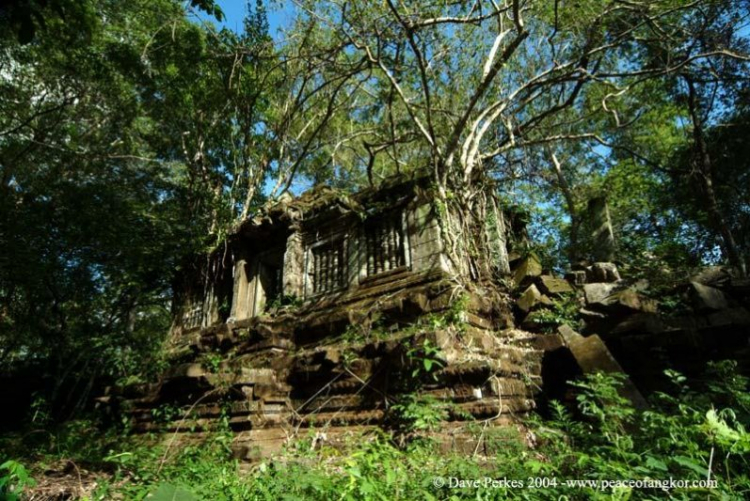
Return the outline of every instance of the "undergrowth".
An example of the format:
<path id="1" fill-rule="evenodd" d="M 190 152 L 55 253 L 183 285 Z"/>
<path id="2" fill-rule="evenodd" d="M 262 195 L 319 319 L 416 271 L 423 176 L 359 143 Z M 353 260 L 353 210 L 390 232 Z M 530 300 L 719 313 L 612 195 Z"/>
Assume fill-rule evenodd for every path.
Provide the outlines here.
<path id="1" fill-rule="evenodd" d="M 203 442 L 179 447 L 169 447 L 169 437 L 125 436 L 114 430 L 100 432 L 90 423 L 81 423 L 50 432 L 5 438 L 0 446 L 14 461 L 0 463 L 0 488 L 8 500 L 33 484 L 31 477 L 41 474 L 46 464 L 64 457 L 103 473 L 92 499 L 142 499 L 205 500 L 351 499 L 376 500 L 451 499 L 510 499 L 533 500 L 616 499 L 702 499 L 733 500 L 750 498 L 750 397 L 747 379 L 738 375 L 732 362 L 713 364 L 703 379 L 689 382 L 678 373 L 670 372 L 673 390 L 653 396 L 649 411 L 638 411 L 617 391 L 623 382 L 618 375 L 593 374 L 577 382 L 577 405 L 574 410 L 554 403 L 552 419 L 531 418 L 521 427 L 494 427 L 488 422 L 469 423 L 464 431 L 475 434 L 482 447 L 450 451 L 425 436 L 400 444 L 389 434 L 380 431 L 352 437 L 342 448 L 312 438 L 295 440 L 282 455 L 255 465 L 249 472 L 241 473 L 239 463 L 229 454 L 232 437 L 226 421 Z M 569 485 L 565 481 L 671 480 L 716 481 L 715 487 L 656 489 L 621 487 L 597 488 Z M 412 430 L 440 428 L 441 413 L 423 412 L 418 406 L 434 406 L 434 401 L 415 399 L 405 402 L 401 419 L 413 419 Z"/>

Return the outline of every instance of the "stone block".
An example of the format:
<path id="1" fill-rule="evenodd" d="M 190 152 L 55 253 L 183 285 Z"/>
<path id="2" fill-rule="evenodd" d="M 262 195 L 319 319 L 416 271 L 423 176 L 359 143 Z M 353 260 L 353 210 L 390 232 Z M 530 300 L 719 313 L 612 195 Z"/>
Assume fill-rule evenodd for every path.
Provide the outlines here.
<path id="1" fill-rule="evenodd" d="M 334 364 L 338 364 L 342 359 L 342 355 L 341 350 L 333 348 L 329 348 L 324 350 L 325 356 L 325 360 L 330 363 Z"/>
<path id="2" fill-rule="evenodd" d="M 622 290 L 622 287 L 617 284 L 603 283 L 592 283 L 584 285 L 584 296 L 587 304 L 590 305 L 600 304 L 611 295 L 618 290 Z"/>
<path id="3" fill-rule="evenodd" d="M 478 328 L 485 329 L 489 330 L 493 328 L 493 323 L 483 317 L 469 312 L 464 313 L 466 323 Z"/>
<path id="4" fill-rule="evenodd" d="M 586 269 L 587 279 L 588 283 L 613 283 L 622 280 L 616 265 L 614 263 L 606 262 L 597 262 Z"/>
<path id="5" fill-rule="evenodd" d="M 407 304 L 413 306 L 417 311 L 422 312 L 428 312 L 430 308 L 430 302 L 428 297 L 425 293 L 421 292 L 417 292 L 410 295 L 406 300 Z"/>
<path id="6" fill-rule="evenodd" d="M 638 311 L 656 313 L 657 306 L 656 302 L 639 294 L 637 291 L 631 288 L 625 288 L 621 285 L 610 283 L 593 283 L 584 285 L 584 293 L 587 305 L 591 309 L 601 310 L 612 313 L 623 312 L 636 312 Z"/>
<path id="7" fill-rule="evenodd" d="M 477 313 L 492 313 L 492 304 L 490 300 L 486 297 L 478 294 L 469 294 L 468 298 L 467 310 Z"/>
<path id="8" fill-rule="evenodd" d="M 492 352 L 496 347 L 497 341 L 492 333 L 487 331 L 480 330 L 476 330 L 469 334 L 476 346 L 480 346 L 484 351 L 488 352 Z"/>
<path id="9" fill-rule="evenodd" d="M 612 355 L 604 343 L 598 335 L 593 335 L 588 337 L 582 336 L 568 340 L 567 345 L 573 354 L 584 373 L 601 372 L 616 373 L 624 373 L 622 368 Z"/>
<path id="10" fill-rule="evenodd" d="M 559 335 L 563 341 L 566 345 L 573 341 L 583 337 L 573 329 L 569 326 L 565 324 L 559 326 L 557 330 Z"/>
<path id="11" fill-rule="evenodd" d="M 561 336 L 557 334 L 539 334 L 530 339 L 527 343 L 529 347 L 537 350 L 546 351 L 554 351 L 564 346 L 565 344 Z"/>
<path id="12" fill-rule="evenodd" d="M 551 305 L 552 301 L 547 297 L 542 294 L 534 284 L 531 284 L 516 302 L 517 305 L 522 311 L 527 312 L 531 311 L 534 307 L 540 304 Z"/>
<path id="13" fill-rule="evenodd" d="M 690 281 L 693 283 L 697 283 L 705 286 L 714 287 L 719 287 L 727 285 L 734 280 L 730 271 L 726 268 L 719 266 L 711 266 L 701 270 L 699 273 L 691 277 Z"/>
<path id="14" fill-rule="evenodd" d="M 513 273 L 513 278 L 516 285 L 521 286 L 524 282 L 539 276 L 542 274 L 542 266 L 538 258 L 533 253 L 523 259 Z"/>
<path id="15" fill-rule="evenodd" d="M 270 385 L 276 383 L 275 371 L 271 369 L 257 368 L 246 368 L 242 367 L 241 372 L 240 381 L 246 384 L 261 384 Z"/>
<path id="16" fill-rule="evenodd" d="M 580 287 L 586 284 L 587 279 L 586 272 L 582 270 L 574 270 L 567 272 L 564 276 L 565 280 L 567 280 L 572 285 Z"/>
<path id="17" fill-rule="evenodd" d="M 561 326 L 559 331 L 580 368 L 585 373 L 593 373 L 597 372 L 626 374 L 625 372 L 598 335 L 594 335 L 587 337 L 582 336 L 567 326 Z M 620 394 L 631 401 L 634 406 L 639 409 L 647 409 L 648 405 L 645 399 L 628 376 L 620 390 Z"/>
<path id="18" fill-rule="evenodd" d="M 721 290 L 694 281 L 690 283 L 690 294 L 694 305 L 697 310 L 702 311 L 727 309 L 729 305 L 727 298 Z"/>
<path id="19" fill-rule="evenodd" d="M 611 331 L 614 334 L 622 334 L 632 332 L 643 332 L 651 334 L 656 334 L 665 331 L 667 327 L 661 316 L 654 313 L 639 313 L 628 317 L 618 323 Z"/>
<path id="20" fill-rule="evenodd" d="M 580 308 L 579 313 L 583 319 L 587 322 L 599 322 L 607 320 L 607 315 L 601 312 L 585 308 Z"/>
<path id="21" fill-rule="evenodd" d="M 203 367 L 200 363 L 187 363 L 175 367 L 168 372 L 167 376 L 170 378 L 184 377 L 187 378 L 199 378 L 205 376 L 207 373 Z"/>
<path id="22" fill-rule="evenodd" d="M 447 309 L 451 307 L 454 303 L 451 292 L 449 291 L 434 298 L 430 301 L 429 308 L 432 311 L 439 311 Z"/>
<path id="23" fill-rule="evenodd" d="M 546 294 L 551 295 L 560 295 L 574 292 L 574 291 L 570 284 L 563 279 L 557 278 L 551 275 L 543 275 L 539 278 L 538 282 L 540 290 Z"/>
<path id="24" fill-rule="evenodd" d="M 637 311 L 646 311 L 646 307 L 639 294 L 632 289 L 626 289 L 611 296 L 606 300 L 606 304 L 613 305 L 618 305 L 630 310 Z"/>
<path id="25" fill-rule="evenodd" d="M 520 325 L 523 329 L 532 331 L 536 331 L 544 326 L 548 326 L 554 323 L 545 316 L 541 310 L 536 310 L 530 312 L 523 320 Z"/>
<path id="26" fill-rule="evenodd" d="M 428 338 L 440 349 L 442 350 L 446 349 L 452 345 L 454 340 L 454 337 L 448 330 L 442 329 L 440 330 L 433 331 L 428 334 Z"/>

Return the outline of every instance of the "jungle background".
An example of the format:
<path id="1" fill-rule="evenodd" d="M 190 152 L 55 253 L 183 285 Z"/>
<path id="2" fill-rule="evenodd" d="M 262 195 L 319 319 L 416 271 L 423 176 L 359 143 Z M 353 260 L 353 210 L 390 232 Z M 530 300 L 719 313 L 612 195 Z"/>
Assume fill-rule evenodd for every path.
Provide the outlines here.
<path id="1" fill-rule="evenodd" d="M 743 499 L 750 490 L 750 403 L 746 378 L 732 362 L 717 362 L 695 381 L 673 372 L 673 391 L 656 394 L 650 411 L 638 411 L 617 394 L 618 377 L 598 375 L 579 381 L 577 409 L 554 406 L 551 415 L 531 419 L 535 448 L 501 436 L 496 456 L 481 458 L 436 454 L 428 439 L 398 445 L 386 433 L 355 444 L 348 455 L 295 444 L 283 459 L 244 471 L 227 454 L 228 431 L 219 429 L 206 445 L 167 452 L 128 434 L 127 425 L 102 416 L 90 402 L 106 385 L 156 377 L 165 366 L 163 345 L 171 323 L 172 280 L 188 257 L 214 249 L 235 225 L 285 193 L 297 194 L 321 182 L 350 192 L 399 176 L 427 175 L 445 202 L 469 208 L 477 193 L 490 185 L 504 205 L 527 213 L 533 251 L 548 269 L 561 271 L 593 255 L 584 222 L 589 200 L 606 197 L 617 243 L 617 260 L 630 276 L 674 284 L 706 266 L 720 265 L 743 278 L 750 267 L 750 57 L 748 0 L 351 1 L 235 2 L 152 0 L 5 0 L 0 11 L 0 384 L 14 384 L 12 405 L 4 406 L 0 447 L 0 498 L 24 497 L 55 463 L 96 479 L 85 495 L 92 499 L 280 499 L 557 498 L 684 499 Z M 721 486 L 710 490 L 643 491 L 435 489 L 432 477 L 533 477 L 553 474 L 565 478 L 718 478 Z M 439 426 L 439 414 L 423 409 L 419 425 Z"/>

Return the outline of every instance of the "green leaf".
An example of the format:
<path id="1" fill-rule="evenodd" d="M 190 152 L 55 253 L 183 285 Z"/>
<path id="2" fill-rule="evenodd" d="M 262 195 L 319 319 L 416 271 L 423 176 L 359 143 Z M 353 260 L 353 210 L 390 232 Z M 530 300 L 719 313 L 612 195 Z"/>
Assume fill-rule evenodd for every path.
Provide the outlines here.
<path id="1" fill-rule="evenodd" d="M 173 485 L 168 483 L 162 483 L 156 491 L 146 496 L 146 499 L 150 501 L 198 501 L 198 498 L 190 492 L 182 487 Z"/>
<path id="2" fill-rule="evenodd" d="M 662 471 L 668 471 L 668 467 L 663 461 L 659 460 L 652 456 L 648 456 L 645 465 L 650 468 Z"/>
<path id="3" fill-rule="evenodd" d="M 673 459 L 675 463 L 680 465 L 693 471 L 703 477 L 707 476 L 708 472 L 706 468 L 692 460 L 693 459 L 683 456 L 675 456 Z"/>
<path id="4" fill-rule="evenodd" d="M 740 434 L 729 426 L 724 420 L 720 418 L 714 409 L 712 409 L 707 412 L 706 416 L 708 428 L 721 440 L 729 442 L 735 442 L 741 439 Z"/>

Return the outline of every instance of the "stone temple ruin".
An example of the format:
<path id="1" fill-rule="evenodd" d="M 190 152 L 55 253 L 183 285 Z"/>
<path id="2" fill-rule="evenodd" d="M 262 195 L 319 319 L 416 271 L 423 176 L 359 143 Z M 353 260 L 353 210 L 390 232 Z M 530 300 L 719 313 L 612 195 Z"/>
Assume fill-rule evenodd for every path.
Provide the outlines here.
<path id="1" fill-rule="evenodd" d="M 211 256 L 208 265 L 190 276 L 178 288 L 181 293 L 173 331 L 178 335 L 222 323 L 232 324 L 263 316 L 272 308 L 286 302 L 303 302 L 307 309 L 323 312 L 336 305 L 349 304 L 365 298 L 371 298 L 414 283 L 423 283 L 450 270 L 442 249 L 437 222 L 425 193 L 420 193 L 417 184 L 407 183 L 386 190 L 370 191 L 350 198 L 324 186 L 310 191 L 298 199 L 281 201 L 254 218 L 245 221 L 227 241 L 226 246 Z"/>
<path id="2" fill-rule="evenodd" d="M 194 264 L 177 282 L 172 332 L 175 362 L 159 383 L 121 388 L 119 399 L 139 432 L 160 429 L 197 432 L 209 429 L 224 412 L 236 434 L 235 449 L 239 457 L 248 458 L 273 451 L 308 430 L 323 430 L 329 438 L 348 431 L 383 425 L 392 419 L 394 403 L 417 381 L 423 395 L 443 404 L 453 428 L 459 431 L 445 438 L 456 443 L 463 422 L 477 418 L 503 422 L 535 408 L 533 396 L 539 386 L 542 352 L 529 345 L 534 336 L 514 328 L 508 299 L 496 286 L 467 289 L 456 278 L 455 265 L 447 258 L 432 194 L 424 182 L 416 180 L 348 196 L 330 188 L 318 187 L 295 199 L 284 199 L 243 223 L 217 250 Z M 505 256 L 505 241 L 511 238 L 511 218 L 500 213 L 494 234 Z"/>
<path id="3" fill-rule="evenodd" d="M 710 359 L 735 358 L 744 373 L 750 372 L 750 283 L 721 270 L 707 270 L 664 291 L 654 292 L 646 280 L 623 279 L 613 262 L 580 263 L 563 278 L 552 276 L 533 253 L 524 252 L 526 241 L 523 217 L 490 204 L 484 220 L 469 226 L 491 258 L 477 266 L 470 245 L 446 241 L 444 227 L 459 217 L 445 214 L 425 179 L 399 182 L 351 195 L 318 186 L 297 198 L 280 199 L 240 225 L 216 250 L 184 267 L 174 286 L 171 365 L 158 382 L 111 389 L 103 400 L 120 407 L 138 432 L 169 431 L 186 439 L 197 438 L 226 420 L 235 434 L 233 449 L 238 458 L 249 460 L 272 453 L 293 440 L 311 434 L 334 442 L 344 435 L 383 426 L 399 427 L 399 410 L 414 391 L 446 420 L 435 435 L 445 446 L 475 452 L 482 446 L 482 434 L 470 433 L 471 423 L 509 424 L 551 398 L 570 399 L 568 380 L 586 371 L 627 372 L 622 394 L 642 409 L 648 405 L 641 392 L 657 391 L 665 368 L 698 374 Z M 606 210 L 598 212 L 593 239 L 595 252 L 612 259 L 613 237 Z M 674 312 L 659 303 L 658 295 L 681 299 L 684 308 Z"/>

